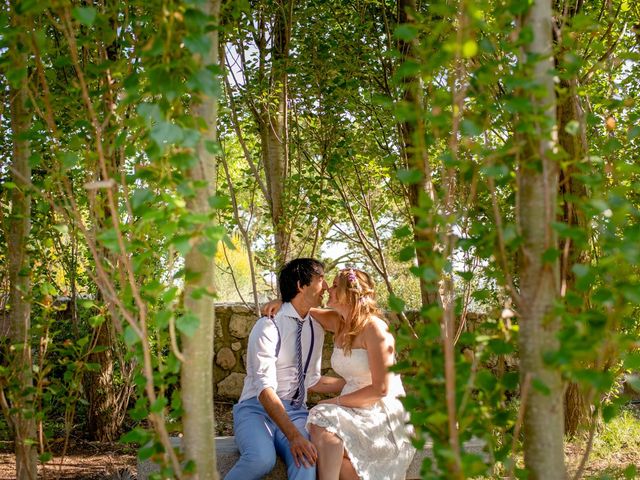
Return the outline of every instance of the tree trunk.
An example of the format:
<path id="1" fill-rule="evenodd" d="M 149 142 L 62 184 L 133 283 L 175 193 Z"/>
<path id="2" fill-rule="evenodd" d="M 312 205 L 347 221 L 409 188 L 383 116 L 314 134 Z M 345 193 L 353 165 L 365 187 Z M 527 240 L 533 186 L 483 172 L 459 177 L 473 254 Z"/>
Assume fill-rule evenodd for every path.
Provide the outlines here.
<path id="1" fill-rule="evenodd" d="M 520 121 L 534 122 L 536 133 L 524 135 L 524 146 L 518 166 L 517 215 L 523 242 L 519 256 L 520 290 L 520 364 L 522 384 L 531 388 L 522 387 L 526 397 L 521 399 L 525 412 L 523 429 L 525 437 L 524 449 L 525 465 L 532 480 L 543 480 L 565 479 L 563 436 L 562 380 L 559 372 L 546 366 L 543 359 L 544 353 L 556 349 L 558 345 L 557 334 L 560 321 L 551 313 L 559 284 L 559 261 L 543 262 L 543 252 L 557 247 L 557 238 L 551 226 L 556 219 L 556 204 L 558 188 L 558 164 L 550 158 L 556 143 L 556 102 L 553 79 L 552 44 L 552 9 L 550 0 L 536 0 L 523 20 L 523 27 L 531 29 L 534 39 L 525 49 L 525 62 L 531 62 L 532 77 L 546 92 L 545 96 L 530 95 L 535 118 L 525 118 Z"/>
<path id="2" fill-rule="evenodd" d="M 291 253 L 289 248 L 290 236 L 284 217 L 284 201 L 285 181 L 288 175 L 287 171 L 288 161 L 288 138 L 287 107 L 288 85 L 286 68 L 288 59 L 291 29 L 291 22 L 292 0 L 277 2 L 272 34 L 271 70 L 267 100 L 263 102 L 259 120 L 262 151 L 269 201 L 274 231 L 274 242 L 277 270 L 288 261 Z"/>
<path id="3" fill-rule="evenodd" d="M 418 266 L 424 267 L 430 264 L 429 259 L 436 242 L 436 233 L 433 228 L 433 224 L 429 210 L 433 208 L 435 197 L 430 164 L 424 139 L 425 127 L 422 113 L 424 108 L 423 101 L 423 83 L 419 74 L 403 77 L 403 101 L 411 105 L 416 113 L 415 121 L 402 121 L 399 126 L 401 145 L 401 153 L 408 168 L 419 171 L 422 175 L 420 182 L 409 185 L 409 202 L 414 211 L 413 230 Z M 417 10 L 416 0 L 398 0 L 398 24 L 415 24 L 415 20 L 411 13 Z M 428 282 L 421 276 L 420 281 L 422 305 L 426 306 L 437 301 L 438 286 L 436 282 Z M 401 54 L 401 64 L 407 61 L 419 61 L 415 52 L 417 39 L 409 41 L 399 40 L 399 50 Z"/>
<path id="4" fill-rule="evenodd" d="M 116 440 L 119 436 L 124 416 L 122 410 L 127 408 L 127 402 L 118 402 L 118 392 L 122 389 L 131 389 L 130 384 L 118 385 L 113 383 L 114 361 L 114 350 L 121 348 L 113 334 L 114 320 L 111 315 L 106 315 L 105 321 L 96 331 L 96 346 L 105 347 L 103 351 L 90 353 L 88 361 L 99 365 L 99 371 L 86 371 L 83 381 L 89 405 L 87 416 L 89 439 L 110 442 Z M 106 175 L 97 166 L 95 174 L 98 179 L 104 181 L 121 178 L 121 168 L 118 151 L 115 146 L 115 136 L 119 130 L 115 116 L 109 116 L 108 127 L 104 129 L 103 144 L 105 149 Z M 113 224 L 112 213 L 106 192 L 97 190 L 95 198 L 95 216 L 100 230 L 111 228 Z M 108 112 L 115 111 L 115 94 L 111 77 L 111 71 L 107 70 L 102 86 L 105 92 L 103 96 L 104 110 Z M 118 47 L 116 39 L 103 48 L 98 48 L 98 54 L 114 65 L 118 58 Z M 102 258 L 107 259 L 114 265 L 118 265 L 118 259 L 106 248 L 102 248 Z M 117 14 L 114 10 L 109 19 L 112 29 L 116 29 L 115 18 Z M 110 5 L 106 2 L 109 9 L 117 10 L 117 5 Z M 113 189 L 112 195 L 117 196 L 117 189 Z"/>
<path id="5" fill-rule="evenodd" d="M 453 252 L 453 238 L 447 228 L 437 227 L 433 217 L 436 211 L 440 210 L 444 216 L 454 214 L 455 183 L 453 174 L 448 173 L 442 184 L 445 200 L 437 204 L 425 136 L 423 83 L 419 74 L 403 77 L 403 101 L 412 107 L 416 119 L 406 120 L 400 124 L 402 154 L 408 167 L 421 173 L 420 181 L 409 185 L 409 200 L 414 213 L 413 232 L 419 270 L 429 268 L 434 264 L 433 259 L 440 256 L 449 257 Z M 454 339 L 455 335 L 455 297 L 452 278 L 448 273 L 441 271 L 438 280 L 426 281 L 424 275 L 419 275 L 422 304 L 423 308 L 438 301 L 442 309 L 441 334 L 444 360 L 445 398 L 447 410 L 447 439 L 452 454 L 446 468 L 449 478 L 456 479 L 463 478 L 459 441 L 458 423 L 456 419 L 456 386 Z M 416 23 L 413 14 L 417 9 L 416 0 L 398 0 L 399 24 L 407 24 Z M 398 42 L 402 62 L 412 61 L 419 63 L 419 59 L 416 53 L 416 39 Z M 455 139 L 449 148 L 455 154 Z M 457 134 L 454 123 L 453 137 Z"/>
<path id="6" fill-rule="evenodd" d="M 218 480 L 215 449 L 215 430 L 213 388 L 213 371 L 215 314 L 213 296 L 215 290 L 214 277 L 214 259 L 200 251 L 197 247 L 202 240 L 201 236 L 185 257 L 185 269 L 188 278 L 193 278 L 185 285 L 185 309 L 199 318 L 199 325 L 193 337 L 183 336 L 184 360 L 181 373 L 182 389 L 184 445 L 186 458 L 196 464 L 196 478 Z M 209 198 L 215 194 L 216 176 L 216 158 L 204 147 L 207 141 L 215 142 L 217 137 L 216 125 L 217 117 L 217 99 L 204 95 L 194 109 L 194 114 L 202 118 L 207 126 L 197 149 L 198 163 L 189 173 L 189 177 L 195 182 L 204 182 L 206 187 L 197 189 L 195 196 L 189 199 L 187 205 L 188 210 L 195 214 L 210 214 Z M 203 65 L 218 65 L 218 29 L 210 31 L 211 49 L 201 61 Z M 212 0 L 200 5 L 203 13 L 218 20 L 220 8 L 220 0 Z M 195 295 L 195 291 L 204 289 L 208 294 Z"/>
<path id="7" fill-rule="evenodd" d="M 100 368 L 98 372 L 87 372 L 83 381 L 89 407 L 87 414 L 87 425 L 90 439 L 105 442 L 112 442 L 117 440 L 120 433 L 121 419 L 113 378 L 114 363 L 113 354 L 113 348 L 119 348 L 113 342 L 110 330 L 112 321 L 109 315 L 103 324 L 98 327 L 96 345 L 107 347 L 104 351 L 90 353 L 88 362 L 99 364 Z M 121 388 L 129 388 L 125 386 Z"/>
<path id="8" fill-rule="evenodd" d="M 30 115 L 26 107 L 27 89 L 26 55 L 17 51 L 18 37 L 9 43 L 11 67 L 14 71 L 24 70 L 24 76 L 9 88 L 13 157 L 11 166 L 12 180 L 15 185 L 11 192 L 11 213 L 6 224 L 6 234 L 8 251 L 10 288 L 9 295 L 10 340 L 13 350 L 10 360 L 10 370 L 14 380 L 7 393 L 7 398 L 11 404 L 11 417 L 9 421 L 13 427 L 16 459 L 16 478 L 20 480 L 27 479 L 35 480 L 37 475 L 36 450 L 34 443 L 36 439 L 36 427 L 32 394 L 33 384 L 31 347 L 30 343 L 31 311 L 30 298 L 31 294 L 30 267 L 27 245 L 31 223 L 31 216 L 29 186 L 31 171 L 29 164 L 30 150 L 29 142 L 24 138 L 30 127 Z"/>
<path id="9" fill-rule="evenodd" d="M 564 95 L 558 98 L 557 120 L 558 124 L 558 143 L 568 155 L 568 166 L 560 170 L 560 185 L 559 192 L 561 197 L 562 207 L 561 221 L 568 225 L 577 226 L 582 229 L 587 228 L 587 222 L 583 214 L 575 205 L 575 198 L 586 198 L 587 192 L 585 186 L 575 177 L 576 169 L 574 165 L 582 159 L 586 152 L 586 133 L 584 113 L 581 107 L 575 81 L 561 80 L 560 85 Z M 565 433 L 571 436 L 576 434 L 580 426 L 584 424 L 589 414 L 589 404 L 584 393 L 576 383 L 570 383 L 565 392 L 564 401 L 565 415 L 564 419 Z M 572 269 L 573 263 L 587 263 L 589 255 L 587 250 L 581 245 L 577 245 L 571 237 L 561 240 L 560 249 L 562 253 L 560 269 L 560 293 L 563 297 L 574 288 L 576 278 Z M 577 121 L 579 125 L 577 133 L 573 135 L 567 132 L 566 127 L 572 121 Z"/>

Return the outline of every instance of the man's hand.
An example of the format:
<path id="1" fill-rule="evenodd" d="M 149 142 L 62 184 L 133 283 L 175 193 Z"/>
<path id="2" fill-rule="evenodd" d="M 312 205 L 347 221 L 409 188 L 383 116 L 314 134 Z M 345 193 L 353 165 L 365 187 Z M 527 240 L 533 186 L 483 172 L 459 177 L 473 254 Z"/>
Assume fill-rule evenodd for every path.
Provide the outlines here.
<path id="1" fill-rule="evenodd" d="M 300 467 L 301 463 L 305 467 L 310 467 L 316 464 L 318 455 L 316 447 L 311 442 L 305 438 L 298 432 L 298 434 L 289 440 L 290 445 L 290 449 L 297 467 Z"/>
<path id="2" fill-rule="evenodd" d="M 266 388 L 259 394 L 258 398 L 267 413 L 285 435 L 289 442 L 291 452 L 297 467 L 303 466 L 308 467 L 315 465 L 317 460 L 317 451 L 314 445 L 304 437 L 289 417 L 281 401 L 272 388 Z"/>

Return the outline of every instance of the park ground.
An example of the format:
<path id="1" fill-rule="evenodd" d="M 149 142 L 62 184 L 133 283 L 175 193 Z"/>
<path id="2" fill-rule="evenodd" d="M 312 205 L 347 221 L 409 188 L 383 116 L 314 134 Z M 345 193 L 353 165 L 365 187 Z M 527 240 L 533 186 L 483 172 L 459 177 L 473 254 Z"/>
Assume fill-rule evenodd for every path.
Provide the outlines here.
<path id="1" fill-rule="evenodd" d="M 86 480 L 132 480 L 136 478 L 136 449 L 119 443 L 109 443 L 89 442 L 72 439 L 67 453 L 63 459 L 56 455 L 39 477 L 43 479 Z M 606 426 L 596 435 L 592 453 L 582 478 L 588 479 L 613 480 L 629 478 L 640 478 L 640 409 L 625 410 L 622 415 Z M 15 461 L 9 442 L 0 442 L 0 480 L 15 480 Z M 225 403 L 216 403 L 217 435 L 232 435 L 231 404 Z M 567 443 L 565 453 L 570 473 L 574 473 L 583 455 L 585 446 L 584 439 Z M 630 469 L 634 465 L 638 473 L 632 476 Z"/>

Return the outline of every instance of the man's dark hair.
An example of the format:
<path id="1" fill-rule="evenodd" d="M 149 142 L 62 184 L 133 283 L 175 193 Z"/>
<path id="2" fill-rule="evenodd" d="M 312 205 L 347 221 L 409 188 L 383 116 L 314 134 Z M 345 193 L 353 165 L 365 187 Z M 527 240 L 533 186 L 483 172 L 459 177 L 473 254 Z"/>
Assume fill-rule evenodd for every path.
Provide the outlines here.
<path id="1" fill-rule="evenodd" d="M 298 286 L 301 288 L 310 284 L 314 275 L 322 275 L 324 272 L 324 265 L 320 261 L 310 258 L 298 258 L 291 261 L 284 265 L 280 271 L 278 279 L 280 294 L 283 302 L 289 302 L 299 293 Z"/>

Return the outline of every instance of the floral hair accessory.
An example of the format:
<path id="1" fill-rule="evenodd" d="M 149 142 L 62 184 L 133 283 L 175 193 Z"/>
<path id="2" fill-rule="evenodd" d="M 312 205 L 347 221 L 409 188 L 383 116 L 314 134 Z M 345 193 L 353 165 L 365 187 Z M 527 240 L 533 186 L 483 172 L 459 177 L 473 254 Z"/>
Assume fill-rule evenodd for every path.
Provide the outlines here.
<path id="1" fill-rule="evenodd" d="M 350 283 L 357 283 L 357 277 L 353 269 L 351 268 L 350 268 L 347 273 L 347 278 Z"/>
<path id="2" fill-rule="evenodd" d="M 358 294 L 362 294 L 362 289 L 360 283 L 356 274 L 353 268 L 349 267 L 346 271 L 347 283 L 348 281 L 349 290 L 354 291 Z"/>

